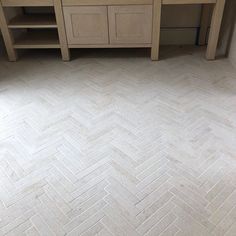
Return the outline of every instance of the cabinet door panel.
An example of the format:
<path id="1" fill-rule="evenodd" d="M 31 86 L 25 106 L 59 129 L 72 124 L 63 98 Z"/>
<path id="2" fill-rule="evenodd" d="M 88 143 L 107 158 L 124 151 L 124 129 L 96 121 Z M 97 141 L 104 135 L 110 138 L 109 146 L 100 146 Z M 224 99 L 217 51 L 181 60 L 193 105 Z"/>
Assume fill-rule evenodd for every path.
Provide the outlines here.
<path id="1" fill-rule="evenodd" d="M 130 43 L 151 43 L 152 25 L 152 5 L 130 5 L 128 6 L 108 6 L 109 28 L 110 42 L 111 44 Z"/>
<path id="2" fill-rule="evenodd" d="M 64 13 L 66 29 L 67 34 L 68 44 L 108 44 L 108 27 L 107 10 L 106 6 L 75 6 L 71 7 L 64 7 Z"/>

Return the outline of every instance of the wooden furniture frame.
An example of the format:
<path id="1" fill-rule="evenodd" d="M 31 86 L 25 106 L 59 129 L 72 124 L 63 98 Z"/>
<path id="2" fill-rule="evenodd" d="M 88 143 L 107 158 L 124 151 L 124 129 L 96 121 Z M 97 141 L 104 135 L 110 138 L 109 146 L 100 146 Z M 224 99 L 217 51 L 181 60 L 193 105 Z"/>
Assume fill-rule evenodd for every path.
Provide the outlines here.
<path id="1" fill-rule="evenodd" d="M 97 48 L 142 47 L 151 48 L 151 60 L 159 60 L 159 52 L 161 21 L 161 13 L 163 5 L 178 4 L 203 4 L 199 38 L 199 45 L 206 45 L 208 29 L 212 6 L 213 11 L 207 49 L 206 58 L 210 60 L 215 59 L 220 28 L 225 4 L 225 0 L 0 0 L 0 24 L 9 59 L 11 61 L 17 61 L 17 53 L 16 49 L 27 48 L 57 48 L 61 49 L 62 59 L 68 61 L 70 58 L 69 48 Z M 5 8 L 30 7 L 52 7 L 56 16 L 37 15 L 37 17 L 24 15 L 9 19 L 6 14 Z M 20 43 L 15 38 L 12 31 L 16 29 L 48 29 L 47 34 L 42 34 L 39 38 L 32 33 L 28 32 L 27 36 L 34 36 L 31 38 L 23 38 Z M 56 30 L 58 39 L 51 33 L 52 29 Z"/>
<path id="2" fill-rule="evenodd" d="M 5 43 L 8 55 L 9 61 L 17 61 L 17 53 L 16 49 L 35 48 L 57 48 L 61 49 L 62 59 L 68 61 L 70 58 L 67 41 L 62 8 L 61 0 L 0 0 L 0 27 L 2 31 L 3 38 Z M 22 7 L 53 7 L 55 15 L 53 20 L 53 17 L 46 15 L 29 16 L 19 15 L 13 18 L 8 19 L 5 12 L 5 8 L 16 9 Z M 14 37 L 12 31 L 15 29 L 48 29 L 48 31 L 44 31 L 42 35 L 40 31 L 38 35 L 34 35 L 34 33 L 27 33 L 27 37 L 22 37 L 18 42 Z M 56 31 L 56 36 L 49 30 L 54 28 Z"/>
<path id="3" fill-rule="evenodd" d="M 160 20 L 161 0 L 62 0 L 63 7 L 68 40 L 68 47 L 71 48 L 124 48 L 128 47 L 143 48 L 151 48 L 151 60 L 158 60 L 159 46 Z M 106 35 L 98 40 L 98 43 L 91 43 L 95 41 L 91 38 L 87 38 L 87 44 L 80 43 L 83 39 L 78 39 L 78 44 L 74 43 L 76 39 L 71 38 L 77 33 L 71 31 L 71 25 L 74 22 L 68 22 L 72 17 L 75 11 L 82 12 L 88 12 L 87 8 L 96 6 L 97 9 L 106 7 L 107 11 L 107 16 L 103 16 L 108 18 L 108 31 L 109 41 L 107 44 L 105 39 Z M 140 19 L 137 18 L 136 22 L 142 25 L 144 21 L 148 20 L 146 16 L 150 16 L 150 22 L 144 25 L 142 29 L 143 34 L 143 38 L 139 37 L 131 39 L 133 36 L 122 37 L 118 38 L 115 29 L 119 28 L 116 24 L 115 15 L 126 13 L 128 14 L 131 11 L 128 9 L 132 9 L 134 14 L 139 11 L 138 8 L 140 8 Z M 131 31 L 133 29 L 131 27 L 127 26 L 126 32 L 128 32 L 128 27 Z M 126 21 L 128 25 L 132 19 Z M 105 26 L 103 26 L 101 31 L 104 31 Z M 94 9 L 91 14 L 96 10 Z M 124 32 L 126 30 L 123 28 Z M 149 12 L 149 15 L 146 13 Z"/>
<path id="4" fill-rule="evenodd" d="M 204 45 L 206 41 L 206 34 L 207 36 L 209 18 L 211 10 L 211 7 L 213 7 L 213 12 L 212 16 L 210 29 L 208 42 L 206 55 L 206 59 L 210 60 L 214 60 L 216 56 L 216 52 L 219 36 L 224 9 L 225 4 L 225 0 L 162 0 L 162 5 L 169 5 L 190 4 L 203 4 L 201 22 L 201 24 L 199 36 L 199 43 L 200 45 Z"/>

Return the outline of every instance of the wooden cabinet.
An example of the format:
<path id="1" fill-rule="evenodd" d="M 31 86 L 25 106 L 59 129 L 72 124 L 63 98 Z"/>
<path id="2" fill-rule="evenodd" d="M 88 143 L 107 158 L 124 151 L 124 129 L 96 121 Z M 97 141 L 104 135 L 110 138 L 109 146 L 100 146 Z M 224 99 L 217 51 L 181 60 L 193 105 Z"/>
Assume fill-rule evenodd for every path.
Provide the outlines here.
<path id="1" fill-rule="evenodd" d="M 108 44 L 108 31 L 107 10 L 107 6 L 76 6 L 74 7 L 64 7 L 64 14 L 66 29 L 68 43 L 73 45 L 78 44 Z"/>
<path id="2" fill-rule="evenodd" d="M 125 43 L 129 44 L 144 43 L 151 43 L 152 27 L 152 5 L 129 5 L 125 6 L 109 6 L 108 9 L 109 28 L 110 44 L 120 44 Z"/>
<path id="3" fill-rule="evenodd" d="M 158 60 L 159 56 L 159 50 L 161 22 L 161 14 L 163 5 L 186 4 L 205 4 L 203 8 L 200 29 L 200 38 L 199 42 L 204 44 L 208 27 L 208 19 L 210 12 L 209 4 L 213 4 L 213 11 L 209 36 L 206 58 L 210 60 L 215 59 L 221 23 L 225 4 L 225 0 L 20 0 L 0 0 L 0 27 L 8 55 L 10 61 L 16 61 L 17 57 L 17 49 L 34 48 L 60 48 L 63 60 L 70 60 L 69 48 L 93 48 L 144 47 L 151 48 L 151 60 Z M 50 14 L 38 14 L 32 15 L 26 14 L 22 7 L 44 7 L 49 8 Z M 13 9 L 14 14 L 11 13 Z"/>
<path id="4" fill-rule="evenodd" d="M 123 5 L 121 6 L 84 6 L 64 7 L 64 13 L 66 28 L 68 43 L 71 45 L 86 45 L 90 44 L 94 45 L 103 44 L 111 45 L 120 44 L 151 44 L 152 26 L 152 5 Z"/>

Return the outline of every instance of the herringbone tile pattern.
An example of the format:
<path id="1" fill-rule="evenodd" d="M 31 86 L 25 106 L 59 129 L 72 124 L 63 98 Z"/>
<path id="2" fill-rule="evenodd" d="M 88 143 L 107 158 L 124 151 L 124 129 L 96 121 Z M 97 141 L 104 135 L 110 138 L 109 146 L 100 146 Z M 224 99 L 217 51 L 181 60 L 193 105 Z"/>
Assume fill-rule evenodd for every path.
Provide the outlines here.
<path id="1" fill-rule="evenodd" d="M 190 236 L 236 236 L 236 71 L 226 59 L 210 62 L 205 61 L 202 51 L 196 51 L 190 56 L 191 49 L 163 49 L 168 58 L 158 62 L 151 62 L 143 50 L 88 50 L 81 50 L 81 57 L 65 64 L 54 54 L 43 55 L 38 54 L 26 56 L 16 63 L 8 63 L 1 57 L 0 62 L 0 227 L 0 235 L 19 236 L 43 235 L 118 236 L 122 235 L 157 236 L 181 235 Z"/>

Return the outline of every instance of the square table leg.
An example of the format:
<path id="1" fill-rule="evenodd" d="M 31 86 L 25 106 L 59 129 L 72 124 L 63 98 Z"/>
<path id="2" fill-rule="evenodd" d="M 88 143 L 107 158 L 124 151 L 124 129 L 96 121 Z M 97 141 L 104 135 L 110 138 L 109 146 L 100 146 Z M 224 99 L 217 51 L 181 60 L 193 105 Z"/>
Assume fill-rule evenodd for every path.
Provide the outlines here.
<path id="1" fill-rule="evenodd" d="M 214 60 L 216 56 L 216 52 L 219 36 L 221 24 L 223 16 L 224 8 L 225 4 L 225 0 L 217 0 L 216 4 L 214 6 L 212 18 L 210 31 L 207 49 L 206 56 L 207 59 L 210 60 Z"/>
<path id="2" fill-rule="evenodd" d="M 54 7 L 56 19 L 58 27 L 58 33 L 61 50 L 62 58 L 63 61 L 69 61 L 70 59 L 70 52 L 68 48 L 68 46 L 66 34 L 64 19 L 63 13 L 61 0 L 54 0 Z"/>
<path id="3" fill-rule="evenodd" d="M 9 61 L 16 61 L 17 59 L 17 53 L 15 49 L 14 48 L 14 38 L 13 40 L 12 32 L 9 30 L 7 26 L 7 22 L 2 5 L 0 0 L 0 29 L 2 32 L 3 39 L 5 44 L 7 53 L 8 55 Z"/>
<path id="4" fill-rule="evenodd" d="M 152 40 L 151 57 L 152 60 L 158 60 L 159 58 L 159 53 L 160 37 L 161 19 L 161 12 L 162 4 L 162 0 L 153 0 L 153 19 Z"/>

